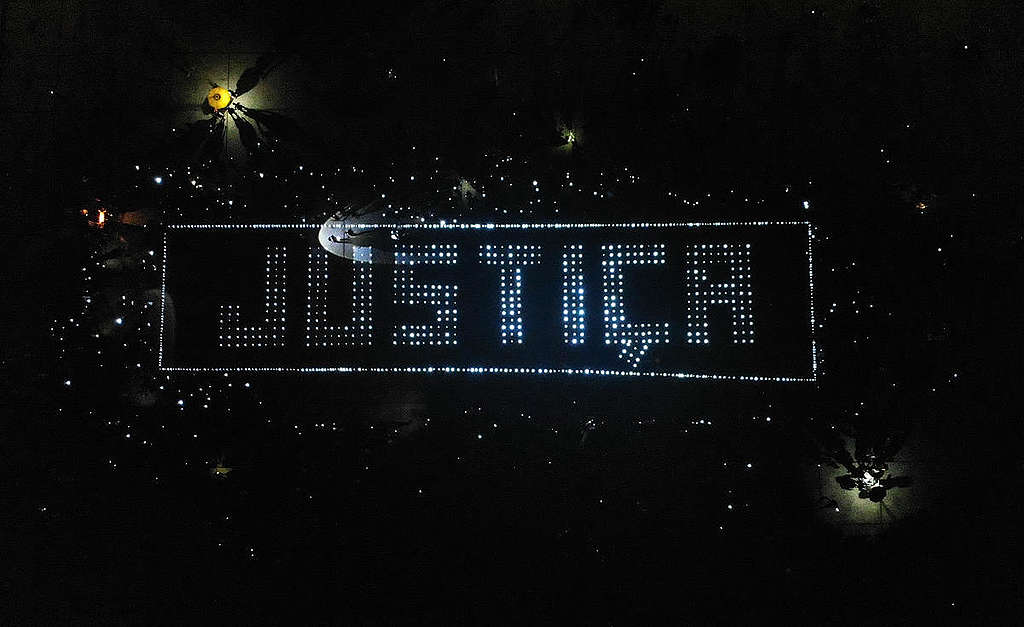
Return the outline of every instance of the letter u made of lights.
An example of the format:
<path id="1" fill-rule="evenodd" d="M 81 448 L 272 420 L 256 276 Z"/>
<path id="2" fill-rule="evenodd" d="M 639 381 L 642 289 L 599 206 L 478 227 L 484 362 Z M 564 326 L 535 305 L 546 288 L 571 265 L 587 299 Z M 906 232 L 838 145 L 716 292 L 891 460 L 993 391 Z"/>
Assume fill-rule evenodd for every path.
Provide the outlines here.
<path id="1" fill-rule="evenodd" d="M 372 290 L 373 268 L 371 257 L 372 249 L 368 247 L 354 247 L 351 312 L 349 325 L 328 325 L 329 316 L 328 262 L 330 255 L 322 248 L 318 246 L 310 249 L 307 279 L 306 347 L 361 346 L 372 346 L 373 322 L 373 301 Z"/>

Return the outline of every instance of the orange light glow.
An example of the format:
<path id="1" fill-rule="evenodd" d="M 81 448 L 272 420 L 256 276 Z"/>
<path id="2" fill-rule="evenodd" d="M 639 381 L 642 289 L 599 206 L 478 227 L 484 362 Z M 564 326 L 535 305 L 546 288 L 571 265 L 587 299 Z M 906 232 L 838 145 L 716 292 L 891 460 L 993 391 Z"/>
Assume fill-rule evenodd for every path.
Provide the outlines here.
<path id="1" fill-rule="evenodd" d="M 102 227 L 104 225 L 105 221 L 106 211 L 102 209 L 98 212 L 98 217 L 97 224 Z"/>
<path id="2" fill-rule="evenodd" d="M 225 88 L 217 86 L 211 89 L 207 95 L 207 102 L 212 109 L 218 111 L 227 107 L 230 103 L 232 99 L 231 92 Z"/>

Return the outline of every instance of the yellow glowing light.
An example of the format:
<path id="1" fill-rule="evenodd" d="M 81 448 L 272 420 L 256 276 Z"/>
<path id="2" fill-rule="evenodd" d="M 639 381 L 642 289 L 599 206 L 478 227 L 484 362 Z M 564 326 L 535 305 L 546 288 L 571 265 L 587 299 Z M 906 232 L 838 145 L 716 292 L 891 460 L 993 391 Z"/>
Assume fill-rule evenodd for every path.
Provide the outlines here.
<path id="1" fill-rule="evenodd" d="M 230 91 L 220 86 L 212 88 L 208 93 L 207 98 L 208 104 L 216 111 L 223 109 L 229 105 L 232 99 Z"/>
<path id="2" fill-rule="evenodd" d="M 104 225 L 105 221 L 106 211 L 102 209 L 101 209 L 98 214 L 97 224 L 102 227 Z"/>

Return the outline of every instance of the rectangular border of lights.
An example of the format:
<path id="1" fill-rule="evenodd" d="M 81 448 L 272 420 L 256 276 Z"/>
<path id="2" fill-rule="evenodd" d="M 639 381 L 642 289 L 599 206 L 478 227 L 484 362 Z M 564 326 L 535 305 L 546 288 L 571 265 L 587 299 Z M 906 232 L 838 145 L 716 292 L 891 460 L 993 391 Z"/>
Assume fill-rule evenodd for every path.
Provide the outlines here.
<path id="1" fill-rule="evenodd" d="M 469 366 L 352 367 L 347 366 L 273 367 L 216 366 L 212 367 L 172 367 L 163 365 L 166 291 L 166 279 L 168 256 L 167 234 L 171 230 L 272 230 L 319 229 L 323 225 L 306 223 L 258 224 L 166 224 L 162 239 L 163 259 L 161 274 L 161 302 L 157 365 L 158 371 L 196 374 L 237 372 L 242 373 L 314 373 L 421 374 L 499 374 L 612 376 L 698 380 L 764 382 L 816 382 L 818 370 L 814 293 L 813 244 L 815 236 L 812 222 L 798 220 L 675 222 L 585 223 L 471 223 L 449 222 L 443 220 L 437 223 L 374 224 L 338 224 L 337 228 L 354 229 L 385 228 L 395 230 L 519 230 L 546 229 L 626 229 L 734 227 L 804 226 L 807 230 L 807 245 L 809 312 L 809 325 L 811 345 L 811 377 L 797 377 L 709 374 L 678 372 L 633 371 L 589 368 L 548 368 Z"/>

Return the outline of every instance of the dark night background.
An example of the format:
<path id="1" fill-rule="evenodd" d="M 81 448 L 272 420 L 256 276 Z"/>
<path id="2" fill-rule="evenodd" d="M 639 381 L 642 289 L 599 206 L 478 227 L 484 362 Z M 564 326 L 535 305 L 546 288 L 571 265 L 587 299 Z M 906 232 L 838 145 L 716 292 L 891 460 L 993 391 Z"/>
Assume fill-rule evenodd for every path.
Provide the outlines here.
<path id="1" fill-rule="evenodd" d="M 1020 530 L 1022 477 L 1018 292 L 1022 270 L 1020 9 L 1001 2 L 458 2 L 402 4 L 13 1 L 0 4 L 0 191 L 3 207 L 3 406 L 0 419 L 0 618 L 4 624 L 325 622 L 349 624 L 747 624 L 1016 624 L 1022 607 Z M 157 373 L 144 302 L 160 279 L 147 257 L 166 222 L 319 222 L 342 205 L 367 203 L 384 190 L 413 217 L 487 216 L 519 221 L 572 218 L 578 221 L 806 219 L 817 225 L 816 294 L 822 373 L 817 384 L 748 384 L 479 378 L 178 376 Z M 211 142 L 200 103 L 212 81 L 235 86 L 250 66 L 265 70 L 247 103 L 255 112 Z M 843 443 L 858 459 L 872 451 L 909 480 L 876 504 L 838 487 Z M 101 203 L 115 216 L 138 210 L 151 216 L 144 227 L 119 218 L 100 230 L 81 216 Z M 528 191 L 520 197 L 498 184 L 495 162 L 510 158 L 499 171 Z M 544 201 L 532 204 L 531 180 L 540 180 Z"/>

